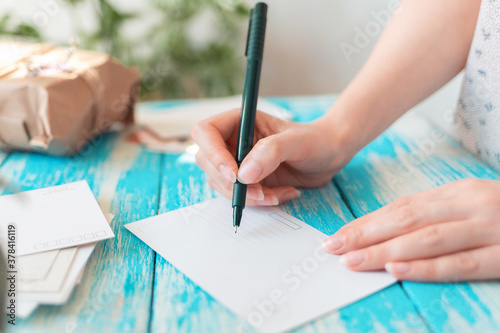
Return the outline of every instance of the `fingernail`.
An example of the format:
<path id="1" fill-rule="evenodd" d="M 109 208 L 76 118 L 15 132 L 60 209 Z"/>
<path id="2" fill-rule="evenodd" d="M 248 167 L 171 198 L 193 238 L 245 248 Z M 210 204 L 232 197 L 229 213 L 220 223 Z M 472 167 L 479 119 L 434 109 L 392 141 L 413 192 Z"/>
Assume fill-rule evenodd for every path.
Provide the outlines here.
<path id="1" fill-rule="evenodd" d="M 256 188 L 251 190 L 249 188 L 248 192 L 248 196 L 252 199 L 259 201 L 264 200 L 265 196 L 263 190 L 260 188 Z"/>
<path id="2" fill-rule="evenodd" d="M 301 194 L 300 190 L 292 189 L 290 190 L 285 192 L 282 196 L 282 200 L 283 202 L 294 199 L 298 198 Z"/>
<path id="3" fill-rule="evenodd" d="M 343 255 L 340 258 L 340 263 L 346 266 L 355 266 L 359 265 L 364 262 L 365 258 L 365 254 L 364 251 L 353 251 Z"/>
<path id="4" fill-rule="evenodd" d="M 344 236 L 339 236 L 335 235 L 328 238 L 323 241 L 322 246 L 327 252 L 331 252 L 332 253 L 340 249 L 344 244 Z"/>
<path id="5" fill-rule="evenodd" d="M 249 161 L 243 163 L 239 170 L 238 175 L 238 180 L 242 183 L 247 184 L 255 182 L 256 179 L 263 173 L 263 169 L 254 161 L 253 160 L 249 160 Z"/>
<path id="6" fill-rule="evenodd" d="M 385 270 L 391 274 L 402 274 L 406 273 L 410 271 L 410 264 L 408 263 L 403 262 L 401 263 L 389 263 L 385 264 Z"/>
<path id="7" fill-rule="evenodd" d="M 263 200 L 259 200 L 258 203 L 263 206 L 275 206 L 279 205 L 279 201 L 277 196 L 273 194 L 267 194 L 269 195 L 265 195 L 265 197 Z"/>
<path id="8" fill-rule="evenodd" d="M 236 175 L 234 172 L 229 166 L 223 164 L 219 166 L 219 171 L 224 177 L 225 178 L 231 182 L 234 183 L 236 182 Z"/>

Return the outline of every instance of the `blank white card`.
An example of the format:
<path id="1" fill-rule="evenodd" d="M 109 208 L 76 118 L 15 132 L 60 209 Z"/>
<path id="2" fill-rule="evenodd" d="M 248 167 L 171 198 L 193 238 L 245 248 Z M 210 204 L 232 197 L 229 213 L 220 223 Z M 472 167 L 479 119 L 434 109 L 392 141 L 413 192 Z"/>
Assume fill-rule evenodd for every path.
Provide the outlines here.
<path id="1" fill-rule="evenodd" d="M 219 198 L 125 225 L 128 229 L 212 296 L 261 332 L 279 332 L 291 329 L 379 290 L 395 282 L 393 277 L 383 272 L 358 273 L 350 271 L 341 265 L 337 257 L 325 253 L 319 244 L 328 236 L 276 208 L 245 208 L 241 225 L 236 235 L 232 223 L 232 205 L 226 198 Z"/>
<path id="2" fill-rule="evenodd" d="M 16 238 L 17 256 L 92 243 L 115 236 L 106 220 L 95 198 L 86 181 L 78 181 L 76 182 L 8 195 L 0 196 L 0 233 L 7 234 L 8 224 L 16 227 Z"/>

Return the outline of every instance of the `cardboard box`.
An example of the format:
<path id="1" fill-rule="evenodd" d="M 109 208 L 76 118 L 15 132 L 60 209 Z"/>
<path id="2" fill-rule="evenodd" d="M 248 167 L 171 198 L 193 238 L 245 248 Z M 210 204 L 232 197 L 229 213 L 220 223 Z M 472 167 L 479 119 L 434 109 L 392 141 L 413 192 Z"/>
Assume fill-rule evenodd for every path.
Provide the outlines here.
<path id="1" fill-rule="evenodd" d="M 43 152 L 56 155 L 72 155 L 82 150 L 88 142 L 108 129 L 117 122 L 126 123 L 133 123 L 133 111 L 138 92 L 140 76 L 136 68 L 127 68 L 106 54 L 69 48 L 56 47 L 49 44 L 30 44 L 15 42 L 0 42 L 0 149 L 16 149 Z"/>

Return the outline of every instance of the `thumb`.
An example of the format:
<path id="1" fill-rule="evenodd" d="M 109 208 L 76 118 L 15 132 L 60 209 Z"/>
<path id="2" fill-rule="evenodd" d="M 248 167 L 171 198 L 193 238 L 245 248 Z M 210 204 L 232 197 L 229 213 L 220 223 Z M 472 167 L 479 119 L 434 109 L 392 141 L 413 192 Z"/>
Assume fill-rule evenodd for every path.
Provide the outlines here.
<path id="1" fill-rule="evenodd" d="M 238 172 L 238 179 L 241 183 L 248 184 L 258 183 L 277 169 L 282 162 L 286 161 L 288 157 L 296 147 L 291 136 L 288 132 L 284 132 L 260 139 L 242 162 Z"/>

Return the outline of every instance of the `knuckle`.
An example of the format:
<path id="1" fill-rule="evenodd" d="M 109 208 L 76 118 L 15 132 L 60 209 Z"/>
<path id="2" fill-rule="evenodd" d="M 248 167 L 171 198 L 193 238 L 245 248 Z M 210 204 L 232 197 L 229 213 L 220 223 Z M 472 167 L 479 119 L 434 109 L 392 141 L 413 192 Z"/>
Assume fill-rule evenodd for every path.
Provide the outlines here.
<path id="1" fill-rule="evenodd" d="M 212 177 L 207 177 L 207 182 L 210 188 L 222 194 L 223 194 L 227 191 L 226 190 L 225 186 L 221 184 L 218 180 Z"/>
<path id="2" fill-rule="evenodd" d="M 393 205 L 395 209 L 403 208 L 410 205 L 411 204 L 411 200 L 409 196 L 402 196 L 404 197 L 400 197 L 393 202 Z"/>
<path id="3" fill-rule="evenodd" d="M 457 255 L 455 265 L 456 263 L 456 266 L 460 272 L 473 272 L 477 270 L 479 265 L 475 257 L 470 253 L 461 253 Z"/>
<path id="4" fill-rule="evenodd" d="M 437 275 L 439 274 L 438 269 L 438 268 L 435 261 L 433 260 L 431 260 L 426 263 L 424 271 L 425 271 L 425 276 L 429 279 L 435 280 L 436 279 L 440 276 Z"/>
<path id="5" fill-rule="evenodd" d="M 352 229 L 348 230 L 346 234 L 346 238 L 347 238 L 349 243 L 353 245 L 364 244 L 364 243 L 366 239 L 366 235 L 363 228 L 357 227 L 352 227 Z"/>
<path id="6" fill-rule="evenodd" d="M 467 189 L 473 189 L 482 186 L 482 183 L 480 179 L 468 178 L 467 179 L 463 179 L 456 182 L 461 186 Z"/>
<path id="7" fill-rule="evenodd" d="M 270 115 L 265 115 L 267 124 L 268 126 L 269 127 L 273 129 L 273 131 L 279 131 L 280 129 L 281 121 L 280 119 Z"/>
<path id="8" fill-rule="evenodd" d="M 258 149 L 265 153 L 266 155 L 272 159 L 276 159 L 280 157 L 280 153 L 281 151 L 280 147 L 275 141 L 272 136 L 271 137 L 267 137 L 261 140 L 257 143 L 258 147 Z"/>
<path id="9" fill-rule="evenodd" d="M 379 251 L 372 246 L 373 247 L 369 247 L 361 251 L 364 253 L 364 264 L 370 264 L 376 262 L 377 258 L 378 256 L 379 258 Z"/>
<path id="10" fill-rule="evenodd" d="M 432 226 L 424 229 L 420 232 L 420 235 L 422 243 L 423 244 L 427 246 L 436 246 L 440 244 L 442 240 L 442 235 L 439 228 L 436 226 Z"/>
<path id="11" fill-rule="evenodd" d="M 217 147 L 213 145 L 209 147 L 206 152 L 206 155 L 213 160 L 214 158 L 214 157 L 218 156 L 218 147 Z"/>
<path id="12" fill-rule="evenodd" d="M 197 165 L 201 168 L 202 164 L 203 156 L 201 152 L 199 151 L 198 151 L 195 156 L 195 161 Z"/>
<path id="13" fill-rule="evenodd" d="M 392 247 L 382 244 L 370 246 L 364 249 L 365 257 L 365 262 L 371 265 L 382 266 L 388 262 L 395 260 L 397 256 L 395 252 L 392 251 Z"/>
<path id="14" fill-rule="evenodd" d="M 413 225 L 416 220 L 415 217 L 415 213 L 413 209 L 411 207 L 407 206 L 408 207 L 403 207 L 398 209 L 395 213 L 396 221 L 403 227 L 408 229 L 409 228 Z"/>
<path id="15" fill-rule="evenodd" d="M 191 132 L 191 136 L 196 142 L 199 136 L 199 133 L 203 132 L 206 128 L 206 123 L 205 121 L 201 121 L 197 123 L 196 123 L 193 128 Z"/>
<path id="16" fill-rule="evenodd" d="M 399 240 L 393 240 L 379 246 L 383 249 L 385 257 L 387 262 L 396 260 L 400 260 L 404 259 L 402 254 L 405 252 L 405 244 Z"/>
<path id="17" fill-rule="evenodd" d="M 216 185 L 213 179 L 209 177 L 207 180 L 208 185 L 213 189 L 215 189 L 215 185 Z"/>
<path id="18" fill-rule="evenodd" d="M 498 207 L 500 204 L 500 197 L 491 193 L 481 193 L 475 197 L 476 204 L 484 207 L 484 206 L 488 208 L 491 207 Z"/>
<path id="19" fill-rule="evenodd" d="M 275 133 L 278 133 L 282 131 L 286 128 L 287 121 L 281 119 L 262 112 L 258 110 L 256 117 L 256 123 L 260 126 L 258 127 L 262 128 L 267 135 L 271 135 Z"/>
<path id="20" fill-rule="evenodd" d="M 411 227 L 416 221 L 416 215 L 415 211 L 412 206 L 410 197 L 403 197 L 396 200 L 394 204 L 395 207 L 394 212 L 394 216 L 396 220 L 402 227 L 407 229 Z"/>

